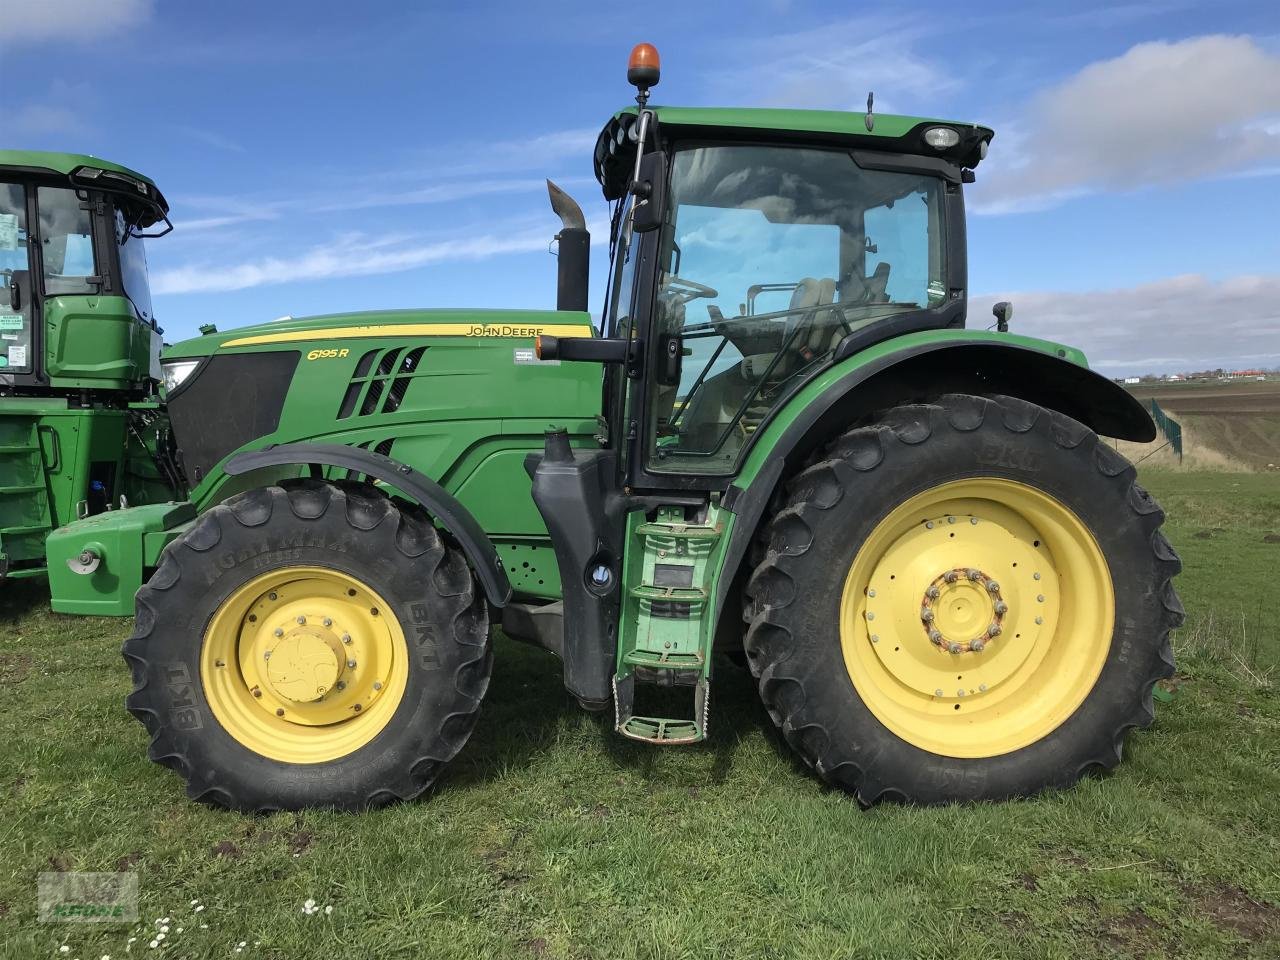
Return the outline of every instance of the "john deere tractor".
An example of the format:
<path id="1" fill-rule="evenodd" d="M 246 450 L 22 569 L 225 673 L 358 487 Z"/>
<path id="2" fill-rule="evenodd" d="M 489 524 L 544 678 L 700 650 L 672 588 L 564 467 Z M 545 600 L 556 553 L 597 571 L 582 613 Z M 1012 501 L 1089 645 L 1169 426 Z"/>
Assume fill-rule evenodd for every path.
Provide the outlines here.
<path id="1" fill-rule="evenodd" d="M 654 745 L 693 745 L 713 734 L 713 653 L 743 650 L 766 707 L 791 747 L 818 776 L 870 804 L 885 798 L 931 803 L 1027 795 L 1117 764 L 1127 731 L 1152 721 L 1152 685 L 1173 670 L 1168 636 L 1182 614 L 1170 581 L 1181 564 L 1160 531 L 1162 511 L 1098 434 L 1145 442 L 1155 434 L 1144 408 L 1066 345 L 967 326 L 964 191 L 993 134 L 982 125 L 867 113 L 648 106 L 657 53 L 640 45 L 628 73 L 640 96 L 606 122 L 595 147 L 595 172 L 611 210 L 611 272 L 599 335 L 587 311 L 587 233 L 581 208 L 553 186 L 551 203 L 561 218 L 556 311 L 417 310 L 299 318 L 204 335 L 166 352 L 167 410 L 190 499 L 165 511 L 114 510 L 65 527 L 48 540 L 55 610 L 131 613 L 136 588 L 136 629 L 123 648 L 135 682 L 127 706 L 151 734 L 151 758 L 179 772 L 193 798 L 238 809 L 363 808 L 421 794 L 468 740 L 489 684 L 494 628 L 557 654 L 569 693 L 628 739 Z"/>
<path id="2" fill-rule="evenodd" d="M 167 425 L 157 399 L 161 334 L 152 315 L 143 238 L 159 224 L 168 225 L 167 202 L 151 181 L 132 170 L 88 156 L 0 150 L 0 580 L 45 574 L 45 538 L 58 526 L 127 504 L 160 504 L 182 493 L 176 471 L 166 456 Z"/>

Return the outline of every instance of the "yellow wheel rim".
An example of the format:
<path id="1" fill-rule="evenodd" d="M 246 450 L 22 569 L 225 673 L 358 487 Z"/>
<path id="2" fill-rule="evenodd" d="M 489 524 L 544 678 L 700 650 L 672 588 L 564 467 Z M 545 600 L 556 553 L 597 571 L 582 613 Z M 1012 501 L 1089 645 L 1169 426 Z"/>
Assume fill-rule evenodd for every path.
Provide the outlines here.
<path id="1" fill-rule="evenodd" d="M 332 569 L 316 567 L 292 567 L 259 575 L 235 591 L 211 618 L 204 635 L 201 657 L 202 686 L 213 713 L 223 728 L 243 746 L 262 756 L 289 763 L 320 763 L 337 759 L 370 742 L 386 725 L 403 699 L 408 677 L 408 651 L 403 629 L 383 599 L 361 581 Z"/>
<path id="2" fill-rule="evenodd" d="M 943 484 L 906 500 L 879 523 L 854 558 L 843 590 L 840 615 L 842 653 L 855 690 L 880 722 L 901 739 L 936 754 L 960 758 L 996 757 L 1034 743 L 1060 726 L 1085 699 L 1096 682 L 1109 652 L 1114 619 L 1114 589 L 1105 557 L 1087 526 L 1065 505 L 1036 488 L 1004 479 L 976 478 Z"/>

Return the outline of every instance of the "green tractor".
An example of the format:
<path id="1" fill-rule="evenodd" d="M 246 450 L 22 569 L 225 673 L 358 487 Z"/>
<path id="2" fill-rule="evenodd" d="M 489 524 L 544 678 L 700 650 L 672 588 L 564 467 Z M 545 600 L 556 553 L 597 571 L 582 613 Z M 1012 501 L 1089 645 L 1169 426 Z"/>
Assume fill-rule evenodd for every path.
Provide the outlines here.
<path id="1" fill-rule="evenodd" d="M 641 94 L 606 123 L 595 148 L 595 173 L 612 208 L 611 273 L 599 336 L 586 310 L 588 234 L 580 207 L 552 186 L 552 206 L 560 216 L 557 311 L 416 310 L 292 319 L 207 335 L 172 346 L 164 357 L 168 413 L 189 499 L 161 510 L 119 509 L 67 526 L 48 539 L 54 609 L 129 614 L 136 587 L 136 628 L 123 650 L 135 683 L 126 705 L 151 733 L 150 757 L 180 773 L 192 798 L 241 810 L 368 807 L 420 795 L 468 740 L 489 684 L 494 627 L 559 655 L 566 690 L 626 738 L 653 745 L 692 745 L 710 736 L 713 653 L 744 653 L 766 707 L 792 748 L 821 778 L 870 804 L 886 798 L 925 803 L 1004 798 L 1072 784 L 1087 771 L 1115 766 L 1127 731 L 1152 721 L 1152 685 L 1173 671 L 1169 638 L 1182 613 L 1171 583 L 1181 564 L 1160 531 L 1162 511 L 1135 481 L 1135 469 L 1097 436 L 1150 441 L 1154 426 L 1141 406 L 1064 344 L 965 327 L 967 290 L 963 192 L 993 133 L 983 126 L 898 116 L 786 110 L 648 107 L 657 54 L 642 44 L 627 73 Z"/>
<path id="2" fill-rule="evenodd" d="M 0 580 L 45 575 L 45 537 L 64 524 L 130 504 L 156 504 L 184 495 L 177 471 L 167 453 L 167 422 L 157 398 L 160 373 L 161 332 L 152 314 L 143 237 L 169 231 L 167 202 L 152 181 L 130 169 L 88 156 L 24 151 L 0 151 Z"/>

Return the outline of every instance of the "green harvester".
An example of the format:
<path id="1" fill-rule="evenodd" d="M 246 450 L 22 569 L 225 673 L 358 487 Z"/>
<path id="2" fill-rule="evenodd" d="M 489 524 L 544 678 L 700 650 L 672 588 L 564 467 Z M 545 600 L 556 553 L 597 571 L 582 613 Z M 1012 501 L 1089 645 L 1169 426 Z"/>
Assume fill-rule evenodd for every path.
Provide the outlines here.
<path id="1" fill-rule="evenodd" d="M 155 325 L 149 292 L 144 237 L 168 231 L 167 202 L 151 180 L 125 167 L 84 155 L 0 150 L 0 581 L 45 575 L 45 538 L 60 526 L 132 505 L 145 510 L 185 495 L 167 450 L 167 422 L 158 399 L 162 331 Z M 136 587 L 136 575 L 124 588 Z"/>
<path id="2" fill-rule="evenodd" d="M 43 300 L 49 330 L 69 313 L 116 344 L 146 342 L 112 382 L 123 427 L 102 447 L 119 455 L 117 477 L 155 467 L 149 504 L 101 510 L 79 521 L 42 513 L 28 542 L 46 541 L 54 610 L 137 616 L 124 652 L 135 682 L 127 707 L 149 730 L 151 758 L 181 774 L 192 798 L 236 809 L 364 808 L 421 794 L 469 738 L 489 683 L 494 629 L 557 654 L 568 693 L 624 737 L 653 745 L 692 745 L 711 736 L 714 653 L 743 658 L 786 741 L 817 775 L 869 805 L 883 799 L 937 803 L 1028 795 L 1116 765 L 1128 730 L 1152 722 L 1152 686 L 1173 671 L 1168 636 L 1182 616 L 1171 582 L 1181 563 L 1159 530 L 1164 515 L 1102 435 L 1147 442 L 1155 433 L 1146 411 L 1069 346 L 1008 333 L 1009 305 L 997 305 L 993 329 L 968 329 L 964 195 L 993 131 L 970 123 L 866 113 L 649 106 L 658 53 L 642 43 L 628 65 L 638 102 L 609 118 L 595 144 L 595 172 L 611 211 L 607 296 L 598 333 L 587 310 L 589 237 L 581 207 L 549 183 L 559 229 L 556 311 L 409 310 L 289 319 L 201 336 L 166 348 L 161 378 L 148 364 L 154 330 L 100 266 L 93 294 Z M 41 446 L 41 416 L 12 411 L 11 478 L 47 483 L 52 446 Z M 135 449 L 123 432 L 138 407 L 160 426 Z M 94 194 L 100 178 L 79 189 L 109 225 L 118 194 Z M 145 180 L 128 175 L 153 220 L 164 208 Z M 167 386 L 163 408 L 147 399 L 158 378 Z M 67 392 L 56 411 L 83 409 Z"/>

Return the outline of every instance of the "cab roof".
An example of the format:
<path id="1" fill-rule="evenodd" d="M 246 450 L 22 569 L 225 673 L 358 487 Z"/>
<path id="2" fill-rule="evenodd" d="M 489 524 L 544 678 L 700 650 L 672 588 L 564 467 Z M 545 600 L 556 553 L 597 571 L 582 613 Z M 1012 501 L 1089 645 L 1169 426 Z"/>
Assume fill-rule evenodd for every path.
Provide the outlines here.
<path id="1" fill-rule="evenodd" d="M 104 174 L 115 174 L 135 183 L 125 185 L 159 205 L 168 213 L 168 203 L 152 179 L 128 167 L 90 155 L 42 151 L 12 150 L 0 150 L 0 171 L 6 170 L 71 177 L 79 171 L 99 171 Z M 114 184 L 109 180 L 97 185 L 104 188 L 112 186 L 120 190 L 121 184 L 117 177 Z M 76 177 L 80 185 L 89 185 L 88 178 Z"/>
<path id="2" fill-rule="evenodd" d="M 945 160 L 960 168 L 973 169 L 985 155 L 986 145 L 995 134 L 990 128 L 967 122 L 888 114 L 873 114 L 868 130 L 868 114 L 860 112 L 767 108 L 723 108 L 652 106 L 663 138 L 760 139 L 832 145 L 861 149 L 913 154 Z M 631 105 L 615 114 L 600 133 L 595 152 L 596 175 L 609 199 L 623 195 L 634 159 L 634 145 L 627 136 L 639 110 Z M 933 149 L 923 139 L 924 130 L 937 126 L 951 127 L 960 135 L 958 144 L 944 150 Z"/>

